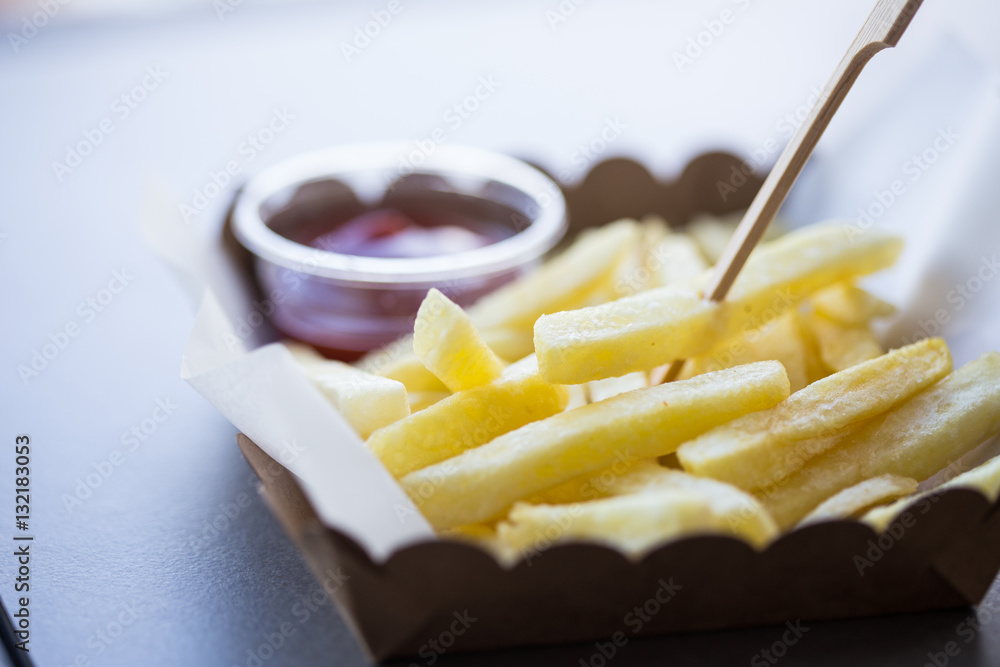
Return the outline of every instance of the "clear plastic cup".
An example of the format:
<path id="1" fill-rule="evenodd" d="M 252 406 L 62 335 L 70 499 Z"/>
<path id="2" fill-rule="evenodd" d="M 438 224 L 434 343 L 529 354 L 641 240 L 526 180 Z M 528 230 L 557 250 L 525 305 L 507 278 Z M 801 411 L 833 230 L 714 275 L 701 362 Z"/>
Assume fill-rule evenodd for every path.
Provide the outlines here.
<path id="1" fill-rule="evenodd" d="M 331 357 L 350 360 L 411 332 L 416 311 L 429 288 L 436 287 L 463 307 L 527 270 L 560 240 L 566 229 L 566 205 L 559 187 L 541 171 L 512 157 L 471 147 L 437 144 L 429 154 L 409 143 L 374 143 L 343 146 L 304 154 L 271 167 L 250 180 L 237 198 L 232 217 L 234 236 L 255 256 L 255 272 L 261 292 L 272 304 L 271 322 L 285 335 L 312 344 Z M 420 245 L 423 256 L 405 257 L 339 252 L 315 247 L 317 238 L 365 215 L 389 209 L 403 211 L 422 219 L 443 220 Z M 455 230 L 467 222 L 469 234 Z"/>

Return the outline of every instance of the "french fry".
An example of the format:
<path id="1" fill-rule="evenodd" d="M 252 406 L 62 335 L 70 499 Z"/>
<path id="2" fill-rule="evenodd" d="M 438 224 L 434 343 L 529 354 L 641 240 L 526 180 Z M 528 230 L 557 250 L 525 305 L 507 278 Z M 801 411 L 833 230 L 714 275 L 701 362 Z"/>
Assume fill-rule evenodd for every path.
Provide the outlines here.
<path id="1" fill-rule="evenodd" d="M 407 395 L 411 413 L 417 412 L 435 404 L 452 394 L 446 391 L 441 392 L 431 391 L 424 391 L 422 392 L 408 392 Z"/>
<path id="2" fill-rule="evenodd" d="M 655 287 L 679 284 L 696 279 L 707 270 L 709 266 L 697 243 L 690 235 L 682 233 L 669 233 L 650 250 L 647 264 L 652 277 L 651 286 Z"/>
<path id="3" fill-rule="evenodd" d="M 847 326 L 867 326 L 873 319 L 889 317 L 898 312 L 894 306 L 861 288 L 848 282 L 841 282 L 817 292 L 809 298 L 809 302 L 818 314 Z"/>
<path id="4" fill-rule="evenodd" d="M 621 377 L 611 378 L 589 382 L 586 386 L 590 402 L 597 402 L 628 391 L 646 387 L 649 380 L 644 372 L 634 372 Z"/>
<path id="5" fill-rule="evenodd" d="M 362 438 L 367 438 L 373 431 L 403 419 L 411 413 L 405 387 L 400 382 L 367 373 L 344 363 L 323 358 L 310 347 L 286 341 L 285 345 L 313 383 L 333 405 Z"/>
<path id="6" fill-rule="evenodd" d="M 654 459 L 639 459 L 626 450 L 616 455 L 617 460 L 599 471 L 580 475 L 532 496 L 527 500 L 534 504 L 562 504 L 592 500 L 639 490 L 646 481 L 653 485 L 661 480 L 660 471 L 667 470 Z"/>
<path id="7" fill-rule="evenodd" d="M 534 353 L 532 333 L 527 330 L 498 327 L 481 331 L 482 338 L 491 349 L 503 360 L 510 363 L 520 360 Z"/>
<path id="8" fill-rule="evenodd" d="M 879 415 L 933 384 L 952 370 L 951 355 L 942 339 L 925 339 L 811 384 L 772 409 L 744 416 L 684 444 L 676 452 L 684 469 L 696 475 L 717 478 L 749 491 L 754 491 L 793 473 L 809 460 L 837 442 L 832 436 L 842 429 Z"/>
<path id="9" fill-rule="evenodd" d="M 705 301 L 696 286 L 683 285 L 660 287 L 599 306 L 541 316 L 535 324 L 534 343 L 542 374 L 552 382 L 574 384 L 646 370 L 679 358 L 689 358 L 704 353 L 722 340 L 763 325 L 825 285 L 886 267 L 894 262 L 902 245 L 898 238 L 873 232 L 852 239 L 844 227 L 821 225 L 799 230 L 755 250 L 723 303 Z"/>
<path id="10" fill-rule="evenodd" d="M 489 383 L 500 377 L 506 365 L 486 343 L 466 313 L 437 289 L 431 288 L 419 308 L 414 327 L 413 347 L 416 354 L 428 369 L 453 393 Z"/>
<path id="11" fill-rule="evenodd" d="M 506 547 L 523 555 L 543 549 L 553 543 L 580 539 L 608 543 L 635 557 L 666 541 L 694 534 L 726 534 L 738 536 L 759 547 L 773 539 L 778 531 L 774 521 L 753 497 L 731 486 L 714 480 L 692 477 L 684 473 L 663 469 L 663 477 L 658 484 L 637 492 L 592 501 L 557 505 L 514 504 L 506 520 L 497 525 L 497 538 Z"/>
<path id="12" fill-rule="evenodd" d="M 796 392 L 810 383 L 807 357 L 808 351 L 802 336 L 798 312 L 790 311 L 758 329 L 750 331 L 703 355 L 687 361 L 679 377 L 683 379 L 704 373 L 756 361 L 774 359 L 783 364 L 789 377 L 791 392 Z"/>
<path id="13" fill-rule="evenodd" d="M 536 320 L 543 314 L 579 307 L 593 292 L 602 290 L 610 294 L 613 289 L 612 275 L 624 257 L 635 250 L 641 237 L 641 229 L 634 220 L 622 220 L 581 234 L 571 246 L 533 272 L 490 293 L 467 310 L 471 318 L 481 330 L 500 327 L 530 330 Z"/>
<path id="14" fill-rule="evenodd" d="M 835 373 L 882 355 L 884 351 L 881 345 L 866 325 L 846 325 L 828 318 L 818 313 L 807 315 L 806 321 L 816 340 L 820 357 L 825 366 Z"/>
<path id="15" fill-rule="evenodd" d="M 885 474 L 865 480 L 841 491 L 829 498 L 814 509 L 800 522 L 799 526 L 825 521 L 855 517 L 874 507 L 912 494 L 917 490 L 918 482 L 914 479 L 891 474 Z"/>
<path id="16" fill-rule="evenodd" d="M 967 364 L 903 404 L 863 425 L 856 432 L 844 434 L 831 448 L 788 477 L 755 493 L 782 528 L 786 528 L 794 524 L 820 503 L 841 490 L 878 475 L 893 474 L 920 480 L 926 479 L 1000 431 L 1000 353 L 990 352 Z"/>
<path id="17" fill-rule="evenodd" d="M 952 488 L 965 488 L 979 491 L 991 502 L 995 501 L 1000 491 L 1000 456 L 992 458 L 976 467 L 961 474 L 936 487 L 927 490 L 912 497 L 903 498 L 889 505 L 872 509 L 862 517 L 862 521 L 869 524 L 878 532 L 883 532 L 896 517 L 907 508 L 935 493 Z"/>
<path id="18" fill-rule="evenodd" d="M 399 477 L 457 455 L 465 450 L 478 447 L 498 436 L 561 411 L 568 400 L 567 388 L 548 383 L 539 375 L 535 358 L 529 357 L 508 367 L 500 377 L 493 382 L 453 394 L 407 418 L 374 432 L 366 443 L 392 475 Z"/>
<path id="19" fill-rule="evenodd" d="M 385 347 L 370 353 L 357 362 L 357 367 L 367 372 L 401 382 L 409 392 L 444 392 L 448 389 L 423 363 L 413 350 L 413 335 L 404 337 Z"/>
<path id="20" fill-rule="evenodd" d="M 616 454 L 626 450 L 636 457 L 645 458 L 670 453 L 681 443 L 737 416 L 776 405 L 788 395 L 788 379 L 780 362 L 768 361 L 710 373 L 685 381 L 637 390 L 546 418 L 500 436 L 487 444 L 464 452 L 456 457 L 403 476 L 401 484 L 434 528 L 444 529 L 495 518 L 515 502 L 587 472 L 598 470 L 614 462 Z"/>
<path id="21" fill-rule="evenodd" d="M 743 215 L 743 211 L 739 211 L 721 216 L 707 214 L 699 215 L 689 222 L 685 229 L 696 241 L 702 253 L 709 263 L 714 265 L 722 254 Z M 784 234 L 784 226 L 779 219 L 775 219 L 768 227 L 762 238 L 763 243 L 777 238 Z"/>

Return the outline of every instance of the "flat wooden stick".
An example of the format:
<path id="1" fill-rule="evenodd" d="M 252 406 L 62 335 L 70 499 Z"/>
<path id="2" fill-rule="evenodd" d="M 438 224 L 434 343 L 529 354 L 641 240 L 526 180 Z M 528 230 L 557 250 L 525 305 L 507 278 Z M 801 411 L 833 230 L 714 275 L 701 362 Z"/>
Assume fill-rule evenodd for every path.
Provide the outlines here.
<path id="1" fill-rule="evenodd" d="M 716 266 L 705 292 L 706 298 L 715 301 L 723 300 L 744 264 L 780 207 L 832 118 L 868 61 L 881 50 L 895 46 L 921 4 L 923 0 L 879 0 L 820 95 L 815 106 L 784 149 L 734 232 Z M 667 382 L 676 379 L 685 361 L 679 358 L 670 365 L 663 380 Z"/>

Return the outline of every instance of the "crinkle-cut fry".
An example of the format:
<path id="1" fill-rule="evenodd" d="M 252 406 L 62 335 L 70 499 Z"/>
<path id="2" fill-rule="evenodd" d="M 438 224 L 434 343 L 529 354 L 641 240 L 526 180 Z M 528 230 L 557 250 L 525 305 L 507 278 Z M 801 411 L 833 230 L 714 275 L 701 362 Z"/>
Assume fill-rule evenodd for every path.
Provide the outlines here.
<path id="1" fill-rule="evenodd" d="M 345 363 L 324 358 L 309 346 L 298 343 L 286 342 L 286 346 L 312 382 L 362 438 L 366 438 L 376 430 L 405 418 L 411 413 L 406 388 L 398 381 L 367 373 Z"/>
<path id="2" fill-rule="evenodd" d="M 808 300 L 817 313 L 843 325 L 867 327 L 872 320 L 892 316 L 898 311 L 893 305 L 848 281 L 843 281 L 815 293 Z"/>
<path id="3" fill-rule="evenodd" d="M 709 479 L 694 478 L 681 472 L 664 470 L 666 474 L 660 484 L 633 493 L 565 505 L 533 505 L 519 502 L 512 508 L 506 520 L 497 525 L 497 539 L 508 548 L 526 557 L 555 543 L 576 540 L 596 541 L 612 545 L 634 558 L 667 541 L 697 534 L 725 534 L 741 537 L 756 547 L 762 547 L 779 533 L 774 521 L 753 497 L 729 485 Z"/>
<path id="4" fill-rule="evenodd" d="M 843 226 L 815 225 L 790 234 L 754 250 L 730 291 L 726 301 L 719 303 L 705 300 L 695 284 L 660 287 L 598 306 L 542 316 L 535 324 L 534 343 L 542 373 L 553 382 L 573 384 L 616 376 L 703 354 L 722 341 L 769 322 L 813 292 L 831 282 L 869 273 L 893 264 L 902 246 L 899 238 L 871 231 L 856 239 Z"/>
<path id="5" fill-rule="evenodd" d="M 484 297 L 467 310 L 471 318 L 481 330 L 500 327 L 530 330 L 540 315 L 579 307 L 593 292 L 602 290 L 611 293 L 613 289 L 612 277 L 623 258 L 635 250 L 642 234 L 638 223 L 632 220 L 621 220 L 604 226 L 582 232 L 571 246 L 530 273 L 513 281 Z"/>
<path id="6" fill-rule="evenodd" d="M 428 369 L 452 392 L 470 389 L 491 382 L 500 377 L 506 365 L 486 343 L 467 314 L 456 304 L 435 288 L 431 288 L 419 308 L 415 322 L 413 343 L 414 351 Z"/>
<path id="7" fill-rule="evenodd" d="M 921 480 L 927 479 L 982 443 L 1000 432 L 1000 353 L 989 352 L 960 368 L 903 404 L 863 424 L 854 432 L 845 434 L 828 450 L 785 479 L 779 480 L 755 493 L 782 528 L 790 527 L 828 497 L 865 479 L 889 473 Z"/>
<path id="8" fill-rule="evenodd" d="M 532 422 L 560 412 L 568 399 L 567 388 L 548 383 L 538 374 L 535 358 L 529 357 L 508 367 L 498 379 L 491 383 L 453 394 L 432 405 L 372 434 L 366 443 L 392 474 L 399 477 L 455 456 L 466 450 L 478 447 L 496 437 Z"/>
<path id="9" fill-rule="evenodd" d="M 882 355 L 884 351 L 881 345 L 867 326 L 845 325 L 816 312 L 807 316 L 806 320 L 817 341 L 820 357 L 825 366 L 832 372 L 838 372 Z"/>
<path id="10" fill-rule="evenodd" d="M 969 470 L 933 488 L 923 491 L 915 496 L 900 499 L 889 505 L 872 509 L 865 514 L 861 520 L 870 525 L 878 532 L 883 532 L 892 522 L 897 517 L 908 508 L 934 494 L 948 489 L 965 488 L 979 491 L 991 502 L 995 501 L 1000 491 L 1000 456 L 996 456 Z"/>
<path id="11" fill-rule="evenodd" d="M 705 354 L 687 361 L 678 378 L 683 379 L 704 373 L 746 363 L 771 359 L 782 362 L 788 374 L 792 393 L 810 384 L 806 343 L 802 338 L 798 312 L 789 311 L 759 329 L 750 331 L 739 337 L 733 339 Z"/>
<path id="12" fill-rule="evenodd" d="M 672 452 L 679 444 L 719 424 L 746 413 L 771 407 L 788 396 L 788 380 L 781 363 L 768 361 L 710 373 L 689 380 L 636 390 L 523 426 L 456 457 L 406 475 L 400 483 L 433 526 L 439 530 L 498 517 L 515 502 L 580 475 L 610 466 L 623 451 L 642 459 Z"/>
<path id="13" fill-rule="evenodd" d="M 875 507 L 914 493 L 918 486 L 917 480 L 892 474 L 886 474 L 874 477 L 842 490 L 826 500 L 809 513 L 798 525 L 801 526 L 826 521 L 856 517 Z"/>
<path id="14" fill-rule="evenodd" d="M 717 478 L 749 491 L 754 491 L 789 476 L 823 451 L 822 447 L 834 446 L 837 440 L 831 437 L 846 428 L 883 413 L 943 378 L 953 368 L 950 353 L 943 340 L 934 338 L 917 342 L 818 381 L 793 394 L 775 408 L 744 416 L 684 444 L 678 450 L 678 457 L 684 469 L 694 474 Z"/>

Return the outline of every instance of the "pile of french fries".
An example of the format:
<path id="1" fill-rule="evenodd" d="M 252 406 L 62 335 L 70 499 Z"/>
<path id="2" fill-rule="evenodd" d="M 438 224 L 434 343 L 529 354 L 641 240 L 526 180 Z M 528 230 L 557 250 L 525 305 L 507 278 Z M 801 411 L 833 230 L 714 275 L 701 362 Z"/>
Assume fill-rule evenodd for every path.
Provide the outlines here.
<path id="1" fill-rule="evenodd" d="M 755 249 L 723 303 L 706 302 L 701 293 L 733 223 L 706 217 L 679 233 L 653 217 L 642 221 L 623 220 L 582 233 L 568 249 L 464 311 L 439 290 L 430 290 L 417 315 L 413 335 L 352 365 L 326 360 L 300 344 L 287 344 L 306 372 L 364 440 L 440 534 L 477 541 L 508 563 L 528 558 L 555 543 L 580 540 L 611 544 L 635 558 L 668 540 L 694 534 L 733 534 L 760 548 L 794 527 L 826 520 L 856 518 L 882 530 L 917 494 L 918 485 L 1000 433 L 1000 354 L 990 352 L 954 371 L 946 342 L 934 337 L 886 352 L 873 332 L 873 323 L 894 313 L 894 307 L 858 286 L 858 278 L 893 265 L 902 248 L 900 239 L 871 230 L 854 236 L 838 225 L 816 225 L 773 238 Z M 947 482 L 977 488 L 993 500 L 1000 489 L 1000 457 Z M 687 359 L 678 381 L 656 384 L 663 367 L 676 359 Z"/>

